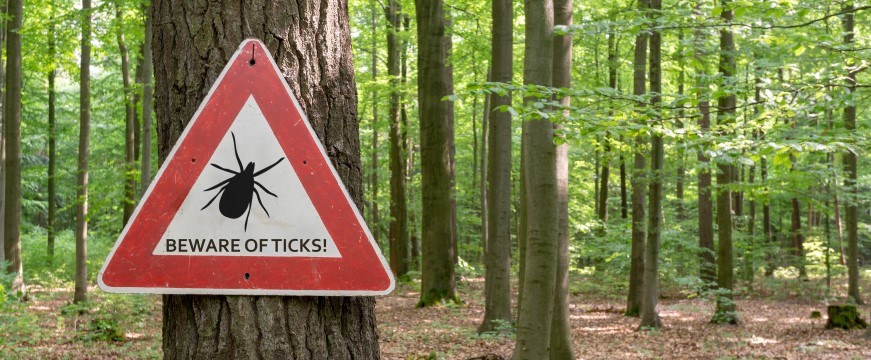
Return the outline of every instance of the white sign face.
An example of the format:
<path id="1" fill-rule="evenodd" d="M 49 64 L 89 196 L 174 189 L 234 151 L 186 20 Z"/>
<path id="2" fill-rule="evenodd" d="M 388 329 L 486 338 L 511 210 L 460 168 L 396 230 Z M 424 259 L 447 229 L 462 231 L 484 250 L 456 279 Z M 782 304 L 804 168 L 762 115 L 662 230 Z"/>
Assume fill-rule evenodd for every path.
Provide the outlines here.
<path id="1" fill-rule="evenodd" d="M 196 182 L 153 251 L 154 255 L 302 257 L 326 257 L 337 258 L 341 256 L 293 168 L 285 157 L 283 151 L 270 126 L 253 97 L 249 97 L 230 128 L 217 147 L 206 168 Z"/>

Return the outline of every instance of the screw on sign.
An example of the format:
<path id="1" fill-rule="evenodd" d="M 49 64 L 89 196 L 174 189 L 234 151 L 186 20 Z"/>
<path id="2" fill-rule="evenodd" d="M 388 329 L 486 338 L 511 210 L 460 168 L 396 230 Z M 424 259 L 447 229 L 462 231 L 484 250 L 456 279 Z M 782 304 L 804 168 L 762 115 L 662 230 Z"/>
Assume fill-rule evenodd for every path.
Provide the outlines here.
<path id="1" fill-rule="evenodd" d="M 256 177 L 268 171 L 286 158 L 282 157 L 271 165 L 255 173 L 255 162 L 250 162 L 243 168 L 242 162 L 238 153 L 235 135 L 231 132 L 233 143 L 234 154 L 239 168 L 239 172 L 234 171 L 213 163 L 211 165 L 216 168 L 229 173 L 233 174 L 233 176 L 203 191 L 210 191 L 220 187 L 220 189 L 216 194 L 201 210 L 205 210 L 217 197 L 223 193 L 219 202 L 220 213 L 228 218 L 234 219 L 238 218 L 247 211 L 244 228 L 247 232 L 248 221 L 250 214 L 252 202 L 252 195 L 256 196 L 260 206 L 268 216 L 269 212 L 263 204 L 258 191 L 255 186 L 259 186 L 264 192 L 277 198 L 279 197 L 254 179 Z"/>
<path id="2" fill-rule="evenodd" d="M 372 235 L 283 76 L 262 42 L 250 38 L 242 43 L 216 81 L 162 165 L 118 239 L 99 275 L 98 282 L 102 290 L 119 293 L 352 296 L 389 294 L 395 286 L 394 278 Z M 269 165 L 258 169 L 256 162 Z"/>

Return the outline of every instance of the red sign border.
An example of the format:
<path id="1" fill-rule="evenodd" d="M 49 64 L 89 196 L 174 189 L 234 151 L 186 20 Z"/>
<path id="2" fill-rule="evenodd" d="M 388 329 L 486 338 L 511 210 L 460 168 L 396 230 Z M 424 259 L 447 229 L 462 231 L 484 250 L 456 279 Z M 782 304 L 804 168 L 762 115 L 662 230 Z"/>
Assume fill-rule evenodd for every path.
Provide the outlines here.
<path id="1" fill-rule="evenodd" d="M 115 293 L 344 296 L 387 295 L 395 288 L 395 280 L 368 227 L 354 204 L 300 106 L 265 45 L 256 38 L 243 41 L 211 88 L 150 185 L 115 244 L 98 276 L 98 285 L 105 291 Z M 254 257 L 154 255 L 153 250 L 224 136 L 249 97 L 254 97 L 342 256 L 338 258 L 292 257 Z M 183 268 L 184 274 L 178 277 L 171 274 Z"/>

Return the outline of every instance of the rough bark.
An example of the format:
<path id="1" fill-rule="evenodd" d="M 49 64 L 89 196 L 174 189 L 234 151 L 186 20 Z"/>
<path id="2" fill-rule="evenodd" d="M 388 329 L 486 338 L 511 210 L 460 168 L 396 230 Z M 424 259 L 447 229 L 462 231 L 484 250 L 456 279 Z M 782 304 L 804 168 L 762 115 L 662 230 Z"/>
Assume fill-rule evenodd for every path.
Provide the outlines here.
<path id="1" fill-rule="evenodd" d="M 142 95 L 142 117 L 141 128 L 142 140 L 140 182 L 141 185 L 140 194 L 143 194 L 148 187 L 151 180 L 152 130 L 153 92 L 153 62 L 152 41 L 153 27 L 151 7 L 151 2 L 149 1 L 145 9 L 145 14 L 142 71 L 143 82 Z"/>
<path id="2" fill-rule="evenodd" d="M 658 261 L 660 247 L 662 227 L 663 169 L 664 157 L 664 147 L 662 134 L 654 131 L 651 137 L 651 167 L 649 185 L 648 229 L 644 257 L 644 272 L 642 290 L 641 322 L 639 327 L 646 328 L 658 328 L 662 326 L 660 318 L 656 309 L 659 296 L 659 284 Z M 661 64 L 661 49 L 662 39 L 661 32 L 655 29 L 651 31 L 649 65 L 651 102 L 655 115 L 654 122 L 663 127 L 661 116 L 662 91 Z M 661 0 L 650 0 L 651 19 L 655 22 L 661 7 Z"/>
<path id="3" fill-rule="evenodd" d="M 857 198 L 859 193 L 858 186 L 858 154 L 852 151 L 846 151 L 843 156 L 845 172 L 845 186 L 851 197 L 845 207 L 845 216 L 847 239 L 848 295 L 856 304 L 864 304 L 859 287 L 860 277 L 858 263 L 858 202 Z M 853 103 L 846 106 L 843 111 L 844 127 L 849 132 L 856 132 L 857 105 L 858 97 L 854 96 Z M 855 34 L 854 29 L 855 13 L 847 13 L 843 21 L 844 35 L 843 39 L 846 46 L 853 47 Z M 856 94 L 857 88 L 857 71 L 851 67 L 846 80 L 849 94 Z M 851 2 L 844 6 L 844 11 L 852 11 L 855 5 Z"/>
<path id="4" fill-rule="evenodd" d="M 47 239 L 47 251 L 50 260 L 53 260 L 55 251 L 55 225 L 57 205 L 56 200 L 57 195 L 56 184 L 56 165 L 57 161 L 56 150 L 56 139 L 57 135 L 56 128 L 56 82 L 57 69 L 52 65 L 47 75 L 48 81 L 48 162 L 47 185 L 48 198 Z M 50 58 L 56 57 L 56 35 L 53 21 L 49 26 L 48 52 Z"/>
<path id="5" fill-rule="evenodd" d="M 646 188 L 647 184 L 645 175 L 646 171 L 646 159 L 644 153 L 644 137 L 639 135 L 635 137 L 634 156 L 634 163 L 631 180 L 632 190 L 631 198 L 632 204 L 632 237 L 629 288 L 625 315 L 636 317 L 640 316 L 641 304 L 641 295 L 644 267 L 645 220 Z M 642 31 L 636 37 L 635 41 L 633 83 L 633 94 L 640 96 L 646 93 L 647 46 L 649 37 L 647 31 Z M 638 0 L 638 10 L 645 15 L 649 5 L 649 0 Z"/>
<path id="6" fill-rule="evenodd" d="M 553 299 L 553 313 L 550 333 L 550 360 L 566 360 L 575 358 L 572 347 L 569 302 L 569 223 L 568 202 L 569 172 L 568 143 L 564 142 L 556 147 L 555 158 L 556 170 L 555 174 L 557 201 L 557 236 L 556 251 L 555 284 Z M 571 87 L 572 43 L 572 36 L 570 34 L 554 36 L 552 74 L 552 85 L 556 88 L 567 88 Z M 573 22 L 573 13 L 572 0 L 554 0 L 554 25 L 560 25 L 571 26 Z M 557 99 L 565 107 L 570 106 L 570 98 L 567 96 Z M 554 131 L 562 130 L 562 124 L 555 124 Z M 607 209 L 606 200 L 601 206 Z M 603 182 L 606 191 L 607 193 L 607 183 Z M 553 136 L 563 136 L 557 134 Z"/>
<path id="7" fill-rule="evenodd" d="M 6 92 L 4 107 L 4 132 L 6 156 L 4 203 L 5 212 L 4 217 L 4 250 L 5 260 L 9 262 L 6 271 L 11 274 L 15 274 L 12 286 L 13 292 L 27 293 L 24 281 L 20 231 L 21 219 L 20 215 L 21 201 L 21 151 L 22 67 L 21 36 L 19 31 L 22 27 L 23 9 L 23 0 L 10 0 L 7 26 L 14 30 L 8 31 L 6 44 L 7 56 L 5 86 Z"/>
<path id="8" fill-rule="evenodd" d="M 77 167 L 77 182 L 76 229 L 76 264 L 74 302 L 79 303 L 87 300 L 87 289 L 88 285 L 87 266 L 88 190 L 88 161 L 90 137 L 90 87 L 91 31 L 92 12 L 90 0 L 83 0 L 83 12 L 81 45 L 80 84 L 80 119 Z"/>
<path id="9" fill-rule="evenodd" d="M 347 8 L 345 1 L 308 1 L 291 4 L 264 0 L 247 0 L 214 8 L 211 3 L 175 2 L 154 0 L 152 11 L 155 22 L 153 48 L 155 59 L 155 108 L 158 121 L 158 142 L 159 158 L 164 159 L 224 66 L 241 41 L 249 36 L 263 39 L 289 84 L 357 207 L 362 209 L 362 182 L 355 86 Z M 305 359 L 376 359 L 380 357 L 375 328 L 374 299 L 366 297 L 199 296 L 170 295 L 164 297 L 163 351 L 166 359 L 292 358 Z"/>
<path id="10" fill-rule="evenodd" d="M 115 1 L 115 16 L 117 29 L 116 38 L 119 50 L 121 61 L 121 70 L 124 94 L 125 114 L 125 167 L 124 178 L 123 221 L 122 225 L 126 223 L 134 210 L 135 202 L 136 176 L 135 172 L 136 150 L 135 127 L 135 109 L 132 97 L 133 93 L 131 83 L 129 53 L 124 34 L 124 22 L 120 1 Z"/>
<path id="11" fill-rule="evenodd" d="M 735 167 L 732 163 L 719 162 L 718 166 L 717 181 L 718 188 L 717 199 L 718 244 L 717 251 L 717 282 L 718 290 L 716 311 L 712 319 L 712 323 L 721 323 L 736 324 L 738 319 L 732 293 L 734 280 L 732 235 L 733 231 L 732 206 L 732 196 L 730 188 Z M 734 76 L 736 51 L 732 31 L 728 28 L 721 28 L 720 33 L 720 52 L 719 71 L 723 80 Z M 726 128 L 733 123 L 736 109 L 736 97 L 734 93 L 726 93 L 718 97 L 717 112 L 718 126 Z M 733 18 L 733 11 L 730 4 L 730 0 L 722 0 L 721 5 L 724 9 L 721 14 L 721 20 L 726 23 L 730 23 Z"/>
<path id="12" fill-rule="evenodd" d="M 479 332 L 492 331 L 501 325 L 511 324 L 510 261 L 511 251 L 511 195 L 512 119 L 510 113 L 496 110 L 499 106 L 511 105 L 510 95 L 491 94 L 489 107 L 485 110 L 490 114 L 488 143 L 487 176 L 488 236 L 485 257 L 485 311 L 484 320 L 478 330 Z M 511 0 L 493 0 L 492 9 L 493 28 L 492 38 L 491 81 L 495 82 L 508 83 L 512 81 L 513 71 L 512 41 L 513 37 L 513 9 Z"/>
<path id="13" fill-rule="evenodd" d="M 697 174 L 698 182 L 698 203 L 699 263 L 700 277 L 704 282 L 706 287 L 716 281 L 715 253 L 713 235 L 714 231 L 713 224 L 713 207 L 711 187 L 712 179 L 710 168 L 710 160 L 704 151 L 708 148 L 705 146 L 697 153 L 697 160 L 700 164 L 700 168 Z M 701 133 L 707 133 L 710 129 L 711 122 L 710 115 L 710 104 L 708 99 L 707 82 L 701 76 L 695 85 L 699 91 L 698 105 L 700 116 L 697 121 Z M 704 30 L 700 28 L 694 33 L 694 58 L 705 70 L 705 35 Z M 694 8 L 693 12 L 697 15 L 701 14 L 701 0 Z"/>
<path id="14" fill-rule="evenodd" d="M 448 61 L 451 45 L 450 35 L 447 30 L 443 1 L 415 0 L 416 8 L 418 43 L 418 77 L 427 81 L 418 83 L 418 92 L 421 140 L 422 240 L 422 279 L 419 306 L 427 306 L 446 301 L 458 301 L 454 269 L 457 255 L 456 242 L 455 207 L 453 185 L 454 180 L 453 153 L 453 103 L 441 99 L 453 93 L 453 71 Z"/>
<path id="15" fill-rule="evenodd" d="M 549 357 L 551 322 L 555 291 L 556 257 L 558 238 L 558 211 L 556 169 L 556 149 L 553 139 L 553 125 L 549 119 L 533 118 L 524 120 L 523 133 L 526 191 L 527 238 L 525 276 L 523 282 L 524 296 L 519 304 L 517 334 L 514 359 L 544 359 Z M 524 83 L 545 86 L 552 84 L 554 38 L 553 34 L 554 18 L 553 0 L 536 1 L 526 0 L 524 6 L 527 23 L 524 63 Z M 524 102 L 531 106 L 535 98 L 527 97 Z"/>
<path id="16" fill-rule="evenodd" d="M 405 168 L 405 156 L 403 152 L 404 143 L 402 135 L 404 131 L 401 117 L 400 94 L 400 48 L 397 36 L 401 27 L 401 23 L 399 3 L 395 0 L 388 0 L 385 10 L 388 25 L 387 34 L 387 63 L 390 86 L 389 105 L 389 143 L 390 191 L 391 198 L 390 205 L 389 239 L 390 249 L 390 263 L 396 277 L 402 277 L 409 271 L 411 263 L 408 236 Z"/>

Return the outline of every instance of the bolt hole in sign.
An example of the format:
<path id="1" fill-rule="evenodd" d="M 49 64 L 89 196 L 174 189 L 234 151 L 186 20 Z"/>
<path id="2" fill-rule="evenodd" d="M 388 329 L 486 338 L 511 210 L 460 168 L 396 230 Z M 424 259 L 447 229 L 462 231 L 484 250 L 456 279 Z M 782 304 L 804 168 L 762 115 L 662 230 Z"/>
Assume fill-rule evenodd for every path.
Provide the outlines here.
<path id="1" fill-rule="evenodd" d="M 212 87 L 158 172 L 111 251 L 98 277 L 99 285 L 104 291 L 122 293 L 351 296 L 360 295 L 386 295 L 395 288 L 395 280 L 373 237 L 269 52 L 260 40 L 248 39 L 241 44 Z"/>

